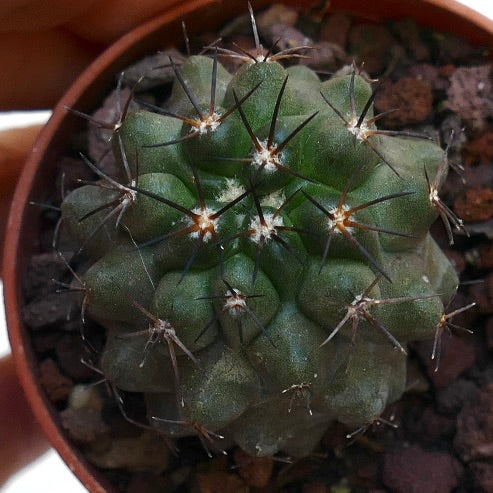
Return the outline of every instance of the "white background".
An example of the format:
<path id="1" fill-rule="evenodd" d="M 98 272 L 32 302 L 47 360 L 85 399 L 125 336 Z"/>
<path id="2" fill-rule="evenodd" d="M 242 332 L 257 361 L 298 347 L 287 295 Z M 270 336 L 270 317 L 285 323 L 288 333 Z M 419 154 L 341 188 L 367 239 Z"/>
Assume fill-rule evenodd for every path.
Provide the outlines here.
<path id="1" fill-rule="evenodd" d="M 35 462 L 12 478 L 0 491 L 0 493 L 87 493 L 87 491 L 79 482 L 65 465 L 54 450 L 50 450 Z M 27 115 L 23 114 L 17 115 L 0 113 L 0 130 L 6 127 L 19 126 L 34 122 L 36 123 L 45 121 L 49 114 L 48 112 L 38 112 L 34 115 Z M 3 300 L 0 281 L 0 357 L 10 352 L 6 330 L 3 306 Z M 463 3 L 481 12 L 493 19 L 493 2 L 489 0 L 459 0 Z"/>

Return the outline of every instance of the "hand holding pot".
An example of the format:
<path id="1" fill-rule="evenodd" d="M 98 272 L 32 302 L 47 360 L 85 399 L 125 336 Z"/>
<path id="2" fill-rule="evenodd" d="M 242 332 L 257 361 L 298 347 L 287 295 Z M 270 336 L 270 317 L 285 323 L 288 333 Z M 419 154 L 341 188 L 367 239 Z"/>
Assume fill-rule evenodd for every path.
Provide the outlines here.
<path id="1" fill-rule="evenodd" d="M 62 0 L 11 0 L 0 5 L 0 62 L 3 68 L 0 89 L 0 111 L 52 108 L 73 80 L 106 46 L 138 24 L 167 8 L 180 0 L 144 0 L 137 2 L 130 0 L 80 0 L 76 2 L 66 2 Z M 15 375 L 15 371 L 11 357 L 0 359 L 0 392 L 4 398 L 0 413 L 0 486 L 19 468 L 33 460 L 48 447 L 46 441 L 31 415 Z M 18 176 L 25 160 L 41 127 L 35 126 L 0 132 L 0 257 L 2 251 L 4 230 L 10 203 Z"/>

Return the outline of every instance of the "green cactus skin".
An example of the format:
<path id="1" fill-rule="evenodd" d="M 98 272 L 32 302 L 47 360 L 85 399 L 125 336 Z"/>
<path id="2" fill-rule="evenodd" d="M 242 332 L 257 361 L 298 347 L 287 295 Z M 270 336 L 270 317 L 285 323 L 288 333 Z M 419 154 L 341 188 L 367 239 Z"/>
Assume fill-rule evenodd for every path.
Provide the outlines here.
<path id="1" fill-rule="evenodd" d="M 398 136 L 376 130 L 370 86 L 360 75 L 337 77 L 321 83 L 316 73 L 304 66 L 285 68 L 270 58 L 263 63 L 247 63 L 231 75 L 217 62 L 217 57 L 191 56 L 180 68 L 165 110 L 130 112 L 113 135 L 113 152 L 129 180 L 118 183 L 97 170 L 103 186 L 85 185 L 68 195 L 61 206 L 65 227 L 89 261 L 80 275 L 85 288 L 88 314 L 107 329 L 107 344 L 100 361 L 105 377 L 119 389 L 145 394 L 149 424 L 172 437 L 198 435 L 207 449 L 221 449 L 221 437 L 232 440 L 251 455 L 271 455 L 280 451 L 298 457 L 310 454 L 333 419 L 355 428 L 372 422 L 405 391 L 406 380 L 406 343 L 433 337 L 445 306 L 454 295 L 458 282 L 454 269 L 428 233 L 438 214 L 426 179 L 444 179 L 445 152 L 428 140 Z"/>

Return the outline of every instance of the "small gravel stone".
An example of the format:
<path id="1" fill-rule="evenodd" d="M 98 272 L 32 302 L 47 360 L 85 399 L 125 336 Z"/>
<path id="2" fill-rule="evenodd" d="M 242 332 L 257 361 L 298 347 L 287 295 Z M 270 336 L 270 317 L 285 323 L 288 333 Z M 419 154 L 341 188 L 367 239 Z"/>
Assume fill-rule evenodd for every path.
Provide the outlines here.
<path id="1" fill-rule="evenodd" d="M 463 151 L 463 162 L 468 165 L 479 164 L 489 164 L 493 159 L 493 130 L 487 130 L 475 138 L 470 140 L 464 148 Z"/>
<path id="2" fill-rule="evenodd" d="M 378 112 L 383 112 L 395 109 L 399 109 L 383 119 L 383 124 L 393 128 L 399 126 L 414 124 L 422 122 L 428 119 L 432 111 L 433 96 L 432 87 L 429 81 L 410 77 L 403 77 L 394 83 L 387 81 L 377 94 L 375 101 L 375 107 Z"/>
<path id="3" fill-rule="evenodd" d="M 476 397 L 470 404 L 465 406 L 460 413 L 457 420 L 457 433 L 454 442 L 454 446 L 456 450 L 466 462 L 476 460 L 493 459 L 493 385 L 490 383 L 477 392 Z"/>
<path id="4" fill-rule="evenodd" d="M 485 221 L 493 217 L 493 191 L 489 188 L 468 188 L 465 193 L 457 198 L 454 203 L 454 209 L 457 215 L 465 222 L 472 222 Z"/>
<path id="5" fill-rule="evenodd" d="M 62 421 L 62 425 L 68 432 L 72 439 L 80 443 L 90 443 L 97 439 L 101 435 L 109 432 L 109 428 L 102 419 L 100 413 L 90 409 L 84 408 L 68 408 L 60 413 L 60 417 Z"/>
<path id="6" fill-rule="evenodd" d="M 415 421 L 408 420 L 407 424 L 407 428 L 409 432 L 423 443 L 431 443 L 431 444 L 453 438 L 455 431 L 455 419 L 451 417 L 437 414 L 432 407 L 428 406 L 424 410 L 420 415 L 415 417 Z"/>
<path id="7" fill-rule="evenodd" d="M 380 74 L 383 71 L 391 57 L 391 49 L 395 42 L 394 38 L 384 26 L 372 24 L 358 24 L 353 26 L 350 30 L 348 39 L 349 47 L 348 51 L 354 55 L 358 64 L 364 63 L 365 70 L 372 75 Z"/>
<path id="8" fill-rule="evenodd" d="M 330 15 L 323 21 L 319 35 L 321 40 L 339 45 L 343 50 L 346 45 L 351 24 L 351 19 L 348 15 L 337 13 Z"/>
<path id="9" fill-rule="evenodd" d="M 417 64 L 410 67 L 408 75 L 413 78 L 425 80 L 429 81 L 434 91 L 446 90 L 449 85 L 449 81 L 447 76 L 443 76 L 439 68 L 434 66 L 430 64 Z"/>
<path id="10" fill-rule="evenodd" d="M 196 475 L 196 479 L 193 491 L 195 493 L 249 493 L 249 488 L 240 477 L 233 473 L 229 473 L 222 471 L 213 471 L 213 470 L 206 473 L 199 473 Z"/>
<path id="11" fill-rule="evenodd" d="M 322 41 L 314 44 L 312 49 L 305 51 L 304 54 L 309 57 L 305 59 L 300 59 L 300 63 L 303 64 L 309 65 L 312 69 L 317 70 L 333 71 L 339 66 L 341 61 L 345 59 L 346 54 L 340 46 L 336 44 Z"/>
<path id="12" fill-rule="evenodd" d="M 48 294 L 42 299 L 26 304 L 23 308 L 22 315 L 23 319 L 27 326 L 34 330 L 40 330 L 58 324 L 62 324 L 70 318 L 76 306 L 73 299 L 72 293 L 55 293 Z"/>
<path id="13" fill-rule="evenodd" d="M 48 293 L 53 293 L 56 289 L 55 283 L 51 282 L 51 279 L 61 280 L 67 272 L 67 268 L 60 256 L 56 252 L 34 255 L 31 259 L 24 286 L 24 293 L 28 302 L 35 298 L 39 299 L 43 297 Z"/>
<path id="14" fill-rule="evenodd" d="M 170 64 L 169 56 L 177 63 L 183 60 L 183 56 L 178 50 L 171 48 L 147 57 L 136 63 L 130 66 L 124 70 L 124 81 L 129 87 L 133 87 L 139 80 L 138 87 L 138 92 L 151 89 L 164 84 L 171 83 L 174 79 L 174 72 Z M 141 79 L 142 75 L 145 78 Z"/>
<path id="15" fill-rule="evenodd" d="M 248 485 L 257 488 L 264 488 L 269 482 L 272 474 L 274 463 L 272 457 L 252 457 L 248 455 L 242 450 L 238 448 L 234 453 L 234 459 L 238 467 L 239 474 Z"/>
<path id="16" fill-rule="evenodd" d="M 472 381 L 464 379 L 458 379 L 446 387 L 437 391 L 437 407 L 438 411 L 448 416 L 457 415 L 464 405 L 472 400 L 477 391 L 477 387 Z"/>
<path id="17" fill-rule="evenodd" d="M 40 381 L 48 396 L 51 401 L 56 402 L 67 398 L 74 384 L 72 380 L 66 376 L 62 374 L 56 363 L 51 359 L 46 359 L 41 362 L 39 367 L 40 377 Z"/>
<path id="18" fill-rule="evenodd" d="M 476 488 L 474 492 L 481 493 L 491 493 L 493 490 L 493 463 L 487 462 L 474 462 L 469 465 L 469 469 L 473 478 L 473 481 Z"/>
<path id="19" fill-rule="evenodd" d="M 161 493 L 169 491 L 172 491 L 173 484 L 168 477 L 158 475 L 150 473 L 137 473 L 133 475 L 131 480 L 124 493 Z"/>
<path id="20" fill-rule="evenodd" d="M 478 303 L 478 309 L 480 313 L 485 314 L 489 314 L 493 313 L 493 273 L 489 273 L 484 279 L 484 282 L 471 285 L 469 289 L 470 294 L 473 299 Z"/>
<path id="21" fill-rule="evenodd" d="M 488 349 L 493 349 L 493 318 L 491 317 L 490 317 L 487 322 L 486 327 L 486 341 Z"/>
<path id="22" fill-rule="evenodd" d="M 309 46 L 313 45 L 313 40 L 310 38 L 305 36 L 301 31 L 296 28 L 286 24 L 282 24 L 278 23 L 270 26 L 267 38 L 271 45 L 276 44 L 276 51 L 299 47 L 302 46 Z"/>
<path id="23" fill-rule="evenodd" d="M 294 27 L 298 20 L 299 16 L 298 12 L 294 8 L 279 4 L 275 4 L 265 10 L 256 16 L 256 22 L 259 29 L 262 34 L 266 33 L 272 25 L 281 24 Z"/>
<path id="24" fill-rule="evenodd" d="M 456 113 L 474 129 L 477 130 L 484 128 L 487 118 L 493 117 L 493 86 L 490 79 L 491 65 L 483 65 L 474 67 L 460 67 L 455 70 L 450 79 L 451 84 L 447 92 L 447 96 L 446 107 Z"/>
<path id="25" fill-rule="evenodd" d="M 110 447 L 101 449 L 97 447 L 87 453 L 88 460 L 99 467 L 109 469 L 125 469 L 136 472 L 151 471 L 158 473 L 162 472 L 167 468 L 169 461 L 169 450 L 163 440 L 157 434 L 147 431 L 135 437 L 114 438 L 111 442 Z"/>
<path id="26" fill-rule="evenodd" d="M 431 359 L 433 341 L 420 342 L 416 344 L 420 358 L 426 367 L 427 373 L 434 386 L 438 389 L 446 387 L 460 376 L 465 371 L 473 366 L 476 361 L 476 353 L 473 338 L 466 336 L 450 335 L 444 332 L 441 339 L 441 345 L 440 364 L 437 372 L 436 370 L 436 361 Z"/>
<path id="27" fill-rule="evenodd" d="M 425 450 L 416 444 L 407 448 L 400 448 L 389 451 L 385 454 L 383 462 L 382 481 L 394 493 L 450 493 L 457 485 L 462 474 L 462 467 L 449 453 Z"/>
<path id="28" fill-rule="evenodd" d="M 423 41 L 421 37 L 420 30 L 414 21 L 409 18 L 395 23 L 392 30 L 395 35 L 402 43 L 413 60 L 420 62 L 428 60 L 431 58 L 429 48 Z"/>
<path id="29" fill-rule="evenodd" d="M 68 375 L 78 381 L 90 378 L 90 377 L 94 376 L 94 371 L 89 368 L 85 365 L 81 363 L 81 360 L 90 356 L 90 352 L 82 340 L 79 334 L 67 334 L 60 339 L 56 347 L 56 352 L 59 364 L 63 371 Z"/>

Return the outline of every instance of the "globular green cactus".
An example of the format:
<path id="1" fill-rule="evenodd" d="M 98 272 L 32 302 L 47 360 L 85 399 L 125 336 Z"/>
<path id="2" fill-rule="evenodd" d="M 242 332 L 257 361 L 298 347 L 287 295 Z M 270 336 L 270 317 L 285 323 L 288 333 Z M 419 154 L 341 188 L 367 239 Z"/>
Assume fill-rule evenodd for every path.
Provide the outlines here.
<path id="1" fill-rule="evenodd" d="M 170 59 L 176 77 L 166 105 L 129 112 L 114 132 L 111 145 L 123 177 L 110 177 L 84 157 L 100 180 L 71 191 L 62 204 L 63 223 L 85 258 L 78 272 L 88 314 L 106 328 L 108 338 L 100 362 L 105 378 L 120 390 L 144 393 L 149 425 L 171 437 L 198 435 L 207 449 L 222 449 L 221 439 L 236 443 L 251 455 L 270 455 L 280 451 L 296 457 L 311 452 L 334 419 L 355 428 L 376 420 L 388 404 L 400 398 L 406 386 L 407 343 L 432 337 L 458 284 L 454 269 L 428 232 L 433 221 L 447 211 L 436 192 L 446 175 L 447 155 L 429 139 L 377 129 L 371 85 L 353 69 L 351 74 L 323 81 L 305 65 L 281 66 L 282 55 L 250 57 L 233 75 L 218 62 L 219 49 L 210 56 L 191 56 L 179 67 Z"/>

